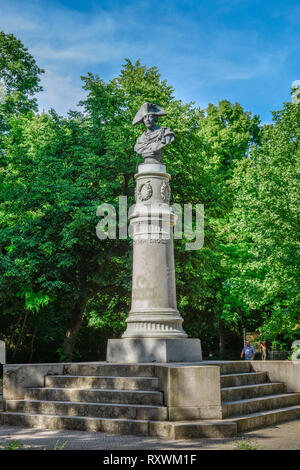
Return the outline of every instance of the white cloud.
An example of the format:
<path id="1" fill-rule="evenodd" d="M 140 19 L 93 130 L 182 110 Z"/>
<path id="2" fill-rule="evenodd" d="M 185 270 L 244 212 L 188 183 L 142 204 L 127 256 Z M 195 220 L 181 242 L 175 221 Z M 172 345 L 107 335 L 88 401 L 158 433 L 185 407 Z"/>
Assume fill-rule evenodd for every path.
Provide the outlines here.
<path id="1" fill-rule="evenodd" d="M 217 54 L 211 55 L 206 57 L 193 55 L 189 56 L 177 56 L 172 68 L 172 73 L 173 77 L 178 76 L 183 83 L 189 77 L 190 82 L 197 88 L 205 87 L 209 87 L 224 81 L 242 81 L 249 80 L 265 76 L 271 76 L 277 73 L 283 65 L 286 58 L 284 53 L 281 51 L 276 54 L 256 53 L 251 56 L 237 62 L 229 56 L 228 57 Z"/>
<path id="2" fill-rule="evenodd" d="M 0 28 L 7 32 L 22 33 L 31 32 L 35 31 L 41 33 L 39 40 L 59 37 L 70 40 L 78 39 L 78 41 L 85 37 L 91 38 L 96 34 L 106 35 L 114 33 L 115 29 L 115 24 L 112 14 L 99 10 L 93 15 L 93 11 L 88 13 L 76 11 L 76 9 L 69 8 L 63 5 L 59 5 L 49 2 L 43 2 L 28 0 L 25 3 L 17 0 L 13 0 L 9 3 L 6 1 L 0 0 L 0 8 L 1 12 L 0 21 Z"/>
<path id="3" fill-rule="evenodd" d="M 115 35 L 116 23 L 111 13 L 102 11 L 98 7 L 96 12 L 83 12 L 61 5 L 31 0 L 26 1 L 26 7 L 19 0 L 14 0 L 10 3 L 5 2 L 5 9 L 1 8 L 4 1 L 0 0 L 0 28 L 7 33 L 12 33 L 23 42 L 35 59 L 39 67 L 44 68 L 46 72 L 41 77 L 42 92 L 37 95 L 40 111 L 47 110 L 51 107 L 64 116 L 70 108 L 75 109 L 78 102 L 85 96 L 79 76 L 88 73 L 88 65 L 118 62 L 122 62 L 128 52 L 134 45 L 121 40 Z"/>
<path id="4" fill-rule="evenodd" d="M 36 46 L 31 48 L 31 53 L 37 58 L 44 61 L 53 60 L 57 60 L 59 61 L 64 60 L 79 61 L 87 63 L 95 63 L 108 62 L 116 59 L 118 60 L 123 58 L 126 53 L 126 45 L 111 44 L 108 42 L 102 42 L 100 41 L 93 44 L 89 43 L 83 43 L 66 48 L 62 48 L 58 47 L 56 48 L 46 45 Z"/>
<path id="5" fill-rule="evenodd" d="M 37 94 L 39 106 L 39 111 L 48 111 L 50 108 L 54 108 L 59 115 L 66 115 L 70 108 L 71 109 L 75 110 L 78 102 L 86 96 L 86 95 L 80 84 L 76 84 L 72 76 L 65 75 L 61 75 L 49 68 L 44 75 L 41 81 L 44 91 Z"/>
<path id="6" fill-rule="evenodd" d="M 288 29 L 286 37 L 281 31 L 274 33 L 274 27 L 265 31 L 262 26 L 264 19 L 259 17 L 257 29 L 255 13 L 241 23 L 234 17 L 229 20 L 230 10 L 240 4 L 240 0 L 232 0 L 228 2 L 212 2 L 211 6 L 204 6 L 202 2 L 195 2 L 195 8 L 186 8 L 172 1 L 138 0 L 123 2 L 88 1 L 81 11 L 65 4 L 72 2 L 41 0 L 0 0 L 0 30 L 14 33 L 24 44 L 36 59 L 38 66 L 47 70 L 41 81 L 45 91 L 38 95 L 40 107 L 54 107 L 60 114 L 75 106 L 83 94 L 79 77 L 90 71 L 98 74 L 106 81 L 116 75 L 127 57 L 134 61 L 139 58 L 148 66 L 157 66 L 182 99 L 192 100 L 201 103 L 213 100 L 212 96 L 229 94 L 239 101 L 242 88 L 245 96 L 249 95 L 248 86 L 254 87 L 261 96 L 269 96 L 270 102 L 274 101 L 274 92 L 266 89 L 266 80 L 271 82 L 290 73 L 292 55 L 296 58 L 299 47 L 298 35 L 292 37 Z M 298 75 L 294 74 L 287 79 L 289 83 Z M 271 11 L 269 20 L 274 16 L 276 8 Z"/>
<path id="7" fill-rule="evenodd" d="M 14 13 L 8 11 L 2 10 L 0 20 L 0 29 L 5 31 L 7 33 L 12 33 L 14 34 L 22 32 L 35 32 L 38 28 L 38 24 L 34 19 L 26 18 L 18 13 L 14 14 Z"/>

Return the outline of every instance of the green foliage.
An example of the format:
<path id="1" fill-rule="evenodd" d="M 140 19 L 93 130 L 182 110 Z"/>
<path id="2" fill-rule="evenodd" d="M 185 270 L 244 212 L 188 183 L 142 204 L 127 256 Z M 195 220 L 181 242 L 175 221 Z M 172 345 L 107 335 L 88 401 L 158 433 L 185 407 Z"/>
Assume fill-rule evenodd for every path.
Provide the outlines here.
<path id="1" fill-rule="evenodd" d="M 7 441 L 2 444 L 0 442 L 0 450 L 40 450 L 36 448 L 32 447 L 27 447 L 19 440 L 11 440 Z M 57 440 L 53 448 L 53 450 L 64 450 L 65 447 L 68 442 L 69 441 L 66 441 L 62 443 L 61 444 L 59 440 Z M 43 448 L 42 450 L 46 450 L 46 448 Z"/>
<path id="2" fill-rule="evenodd" d="M 261 450 L 263 449 L 259 447 L 256 441 L 251 441 L 250 439 L 242 438 L 241 440 L 236 442 L 235 445 L 235 450 Z"/>
<path id="3" fill-rule="evenodd" d="M 11 300 L 18 298 L 19 312 L 28 311 L 27 320 L 36 325 L 39 319 L 43 328 L 47 328 L 47 321 L 43 316 L 54 315 L 51 322 L 56 322 L 58 307 L 60 311 L 58 315 L 64 331 L 67 325 L 64 312 L 70 312 L 78 306 L 85 305 L 100 289 L 103 294 L 113 287 L 118 286 L 120 294 L 127 288 L 126 278 L 121 276 L 119 259 L 128 249 L 126 241 L 121 245 L 119 241 L 105 242 L 100 243 L 95 234 L 95 228 L 97 224 L 96 209 L 100 202 L 105 201 L 114 203 L 122 188 L 120 183 L 113 180 L 104 181 L 98 159 L 88 148 L 86 124 L 80 116 L 69 119 L 60 118 L 53 111 L 49 114 L 21 116 L 10 118 L 11 132 L 4 137 L 6 150 L 5 161 L 0 174 L 1 195 L 0 204 L 0 222 L 2 227 L 0 238 L 3 255 L 0 260 L 1 288 L 4 304 L 3 315 L 15 315 L 15 310 L 11 312 Z M 114 278 L 115 285 L 111 286 Z"/>
<path id="4" fill-rule="evenodd" d="M 37 66 L 35 60 L 21 42 L 12 34 L 6 34 L 0 30 L 0 149 L 2 148 L 1 141 L 1 134 L 5 132 L 9 129 L 9 125 L 8 121 L 11 116 L 21 113 L 26 113 L 31 110 L 37 110 L 37 102 L 33 95 L 43 89 L 39 84 L 40 80 L 39 76 L 45 71 Z"/>
<path id="5" fill-rule="evenodd" d="M 62 443 L 60 443 L 59 439 L 58 442 L 57 440 L 53 449 L 54 450 L 64 450 L 65 447 L 68 442 L 69 441 L 66 441 Z"/>
<path id="6" fill-rule="evenodd" d="M 24 450 L 24 444 L 19 440 L 12 440 L 5 442 L 2 447 L 0 447 L 1 450 Z"/>
<path id="7" fill-rule="evenodd" d="M 71 112 L 65 119 L 52 110 L 48 113 L 36 114 L 35 92 L 40 91 L 39 76 L 42 72 L 22 44 L 11 35 L 0 34 L 0 68 L 2 89 L 0 127 L 2 151 L 0 162 L 0 332 L 7 344 L 9 361 L 104 360 L 107 337 L 120 337 L 125 328 L 125 320 L 130 308 L 132 240 L 98 240 L 95 231 L 98 220 L 96 209 L 102 202 L 118 207 L 118 196 L 128 196 L 128 205 L 134 203 L 134 177 L 139 159 L 133 150 L 135 141 L 142 131 L 141 127 L 132 125 L 134 114 L 145 101 L 159 103 L 168 113 L 160 122 L 175 131 L 175 142 L 165 148 L 164 159 L 171 177 L 173 203 L 205 204 L 205 230 L 204 247 L 200 250 L 186 250 L 187 237 L 174 242 L 178 306 L 185 320 L 184 327 L 189 336 L 202 338 L 204 353 L 216 354 L 219 336 L 232 345 L 229 352 L 221 351 L 223 357 L 234 356 L 235 343 L 238 350 L 242 328 L 261 331 L 262 339 L 289 344 L 299 333 L 299 237 L 299 193 L 298 189 L 300 120 L 299 105 L 286 104 L 283 110 L 274 114 L 274 124 L 259 128 L 259 119 L 235 103 L 224 100 L 203 110 L 175 99 L 173 88 L 161 79 L 158 69 L 126 60 L 118 77 L 106 83 L 97 75 L 89 74 L 82 78 L 87 97 L 81 103 L 83 113 Z"/>
<path id="8" fill-rule="evenodd" d="M 300 106 L 286 103 L 282 111 L 274 113 L 274 125 L 264 126 L 261 143 L 252 147 L 250 158 L 244 160 L 239 163 L 230 183 L 236 196 L 233 209 L 228 218 L 228 224 L 225 228 L 227 235 L 224 250 L 227 265 L 231 275 L 226 282 L 225 287 L 227 302 L 223 314 L 227 321 L 236 322 L 240 320 L 252 328 L 256 328 L 260 331 L 262 339 L 273 341 L 278 340 L 282 347 L 290 348 L 290 343 L 300 334 L 299 315 L 300 300 L 299 283 L 299 168 Z"/>

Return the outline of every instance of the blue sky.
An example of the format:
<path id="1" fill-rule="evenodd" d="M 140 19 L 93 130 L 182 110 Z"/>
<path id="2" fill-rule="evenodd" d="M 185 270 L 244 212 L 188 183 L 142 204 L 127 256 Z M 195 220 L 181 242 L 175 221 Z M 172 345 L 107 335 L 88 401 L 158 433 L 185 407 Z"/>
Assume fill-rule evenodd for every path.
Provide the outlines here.
<path id="1" fill-rule="evenodd" d="M 290 88 L 293 81 L 300 80 L 300 0 L 197 0 L 131 0 L 115 1 L 50 0 L 0 0 L 0 29 L 19 38 L 34 56 L 39 66 L 46 70 L 42 80 L 44 91 L 38 95 L 40 110 L 52 108 L 65 115 L 68 109 L 75 109 L 78 101 L 84 97 L 80 77 L 90 72 L 97 73 L 106 81 L 118 75 L 126 57 L 133 61 L 139 59 L 147 66 L 158 66 L 162 76 L 175 88 L 175 97 L 186 101 L 195 101 L 202 109 L 210 102 L 216 104 L 222 99 L 238 102 L 247 110 L 260 115 L 263 122 L 271 122 L 270 110 L 281 109 L 283 101 L 290 101 Z"/>

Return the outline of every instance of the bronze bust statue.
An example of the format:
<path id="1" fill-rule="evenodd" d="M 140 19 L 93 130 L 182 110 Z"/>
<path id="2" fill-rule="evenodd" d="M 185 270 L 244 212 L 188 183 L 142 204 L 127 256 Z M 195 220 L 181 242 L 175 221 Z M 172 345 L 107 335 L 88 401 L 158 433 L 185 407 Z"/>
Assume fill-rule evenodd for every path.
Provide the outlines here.
<path id="1" fill-rule="evenodd" d="M 158 117 L 166 115 L 166 112 L 160 106 L 146 102 L 141 107 L 137 113 L 133 121 L 133 125 L 144 123 L 147 129 L 137 140 L 134 149 L 137 153 L 143 156 L 145 163 L 162 163 L 162 150 L 164 146 L 172 142 L 175 136 L 171 129 L 167 127 L 163 127 L 159 128 L 156 124 Z"/>

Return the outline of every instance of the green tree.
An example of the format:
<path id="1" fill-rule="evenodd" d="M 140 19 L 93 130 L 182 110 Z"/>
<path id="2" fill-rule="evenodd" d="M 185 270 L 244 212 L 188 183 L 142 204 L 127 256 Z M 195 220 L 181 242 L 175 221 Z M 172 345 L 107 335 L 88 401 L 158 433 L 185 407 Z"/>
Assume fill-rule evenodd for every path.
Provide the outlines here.
<path id="1" fill-rule="evenodd" d="M 35 349 L 49 354 L 50 349 L 60 349 L 62 360 L 72 360 L 77 337 L 79 346 L 87 345 L 87 337 L 95 341 L 95 332 L 103 342 L 108 335 L 119 335 L 124 327 L 124 321 L 129 309 L 131 280 L 131 242 L 124 240 L 98 240 L 95 233 L 97 205 L 108 202 L 116 207 L 120 195 L 129 196 L 128 205 L 134 202 L 134 175 L 138 161 L 133 149 L 135 140 L 142 131 L 131 124 L 136 112 L 144 101 L 157 102 L 169 113 L 160 122 L 172 128 L 176 136 L 174 143 L 166 148 L 164 158 L 172 178 L 171 182 L 173 201 L 182 205 L 186 203 L 205 203 L 205 242 L 202 250 L 185 251 L 187 239 L 175 240 L 175 254 L 178 300 L 178 306 L 185 320 L 184 328 L 190 335 L 204 337 L 209 349 L 212 344 L 212 331 L 217 335 L 224 294 L 223 286 L 228 274 L 223 265 L 222 236 L 223 219 L 232 209 L 232 188 L 228 183 L 238 162 L 244 160 L 249 146 L 258 136 L 257 118 L 247 113 L 238 105 L 223 101 L 217 107 L 210 105 L 206 111 L 175 99 L 173 89 L 161 77 L 156 67 L 148 68 L 137 62 L 133 64 L 127 60 L 118 77 L 106 83 L 97 76 L 90 74 L 82 79 L 88 97 L 81 103 L 84 113 L 70 113 L 68 118 L 61 118 L 54 112 L 38 115 L 33 113 L 11 116 L 7 122 L 10 130 L 3 136 L 5 149 L 0 175 L 0 221 L 2 229 L 0 235 L 1 255 L 0 259 L 2 319 L 11 349 L 16 352 L 27 343 L 28 357 L 33 357 Z M 103 354 L 103 345 L 95 350 Z"/>
<path id="2" fill-rule="evenodd" d="M 9 129 L 8 121 L 11 116 L 20 113 L 26 113 L 31 110 L 37 111 L 37 100 L 33 95 L 43 89 L 39 84 L 40 80 L 40 75 L 45 71 L 37 66 L 33 57 L 18 39 L 12 34 L 6 34 L 0 30 L 0 150 L 1 148 L 1 135 Z"/>
<path id="3" fill-rule="evenodd" d="M 113 155 L 115 159 L 122 158 L 115 170 L 115 177 L 123 173 L 125 194 L 134 194 L 134 176 L 137 155 L 133 151 L 135 141 L 142 131 L 139 127 L 133 128 L 131 122 L 138 108 L 146 101 L 158 103 L 167 111 L 167 116 L 159 122 L 170 127 L 175 131 L 175 141 L 164 150 L 164 160 L 172 177 L 171 181 L 173 201 L 181 205 L 203 203 L 205 207 L 205 245 L 200 251 L 185 251 L 187 239 L 175 240 L 175 254 L 178 306 L 185 320 L 184 328 L 190 335 L 200 336 L 202 330 L 212 331 L 220 322 L 223 297 L 222 284 L 226 279 L 222 266 L 223 253 L 217 248 L 223 242 L 218 240 L 222 218 L 232 209 L 232 190 L 229 184 L 229 180 L 238 161 L 244 159 L 252 143 L 259 141 L 259 118 L 244 110 L 238 103 L 232 104 L 225 100 L 220 102 L 218 106 L 210 104 L 206 110 L 200 110 L 191 103 L 185 104 L 173 97 L 174 90 L 164 80 L 160 80 L 160 75 L 156 67 L 148 69 L 138 61 L 133 65 L 128 59 L 119 76 L 106 84 L 97 76 L 90 74 L 84 80 L 88 97 L 82 104 L 88 117 L 95 150 L 105 147 L 107 151 L 106 155 Z"/>
<path id="4" fill-rule="evenodd" d="M 11 130 L 5 137 L 5 165 L 2 169 L 0 178 L 1 192 L 1 269 L 1 290 L 5 307 L 3 315 L 16 311 L 16 302 L 9 302 L 16 297 L 23 306 L 18 308 L 21 326 L 35 314 L 31 321 L 34 326 L 37 319 L 58 309 L 60 321 L 66 331 L 62 354 L 67 361 L 71 359 L 82 318 L 88 300 L 100 290 L 104 293 L 112 284 L 121 290 L 127 279 L 119 278 L 118 261 L 115 257 L 117 244 L 119 257 L 126 248 L 113 241 L 99 243 L 94 230 L 97 224 L 96 209 L 100 202 L 113 202 L 122 189 L 117 183 L 103 180 L 101 163 L 96 155 L 88 151 L 88 147 L 85 143 L 86 125 L 79 114 L 65 120 L 52 112 L 48 114 L 20 116 L 10 119 Z M 24 332 L 25 324 L 20 331 L 19 336 Z"/>
<path id="5" fill-rule="evenodd" d="M 299 333 L 299 222 L 299 176 L 300 150 L 299 146 L 300 130 L 300 104 L 285 103 L 282 110 L 273 113 L 274 124 L 265 126 L 261 145 L 253 147 L 249 158 L 239 163 L 231 183 L 232 189 L 236 195 L 233 210 L 229 218 L 230 235 L 226 237 L 227 264 L 230 274 L 225 285 L 226 299 L 224 303 L 223 316 L 227 322 L 239 323 L 259 329 L 263 338 L 269 340 L 280 340 L 285 348 L 290 348 L 290 343 Z"/>
<path id="6" fill-rule="evenodd" d="M 125 297 L 130 298 L 131 265 L 128 241 L 111 240 L 99 241 L 95 234 L 97 206 L 103 202 L 117 205 L 119 195 L 131 194 L 132 203 L 134 194 L 133 175 L 136 169 L 136 159 L 132 150 L 137 131 L 130 125 L 136 108 L 127 90 L 135 83 L 146 93 L 147 89 L 152 87 L 154 99 L 164 103 L 175 101 L 164 81 L 160 83 L 158 71 L 127 62 L 119 78 L 105 84 L 100 80 L 89 78 L 90 91 L 85 106 L 86 116 L 74 113 L 67 119 L 61 118 L 54 113 L 39 115 L 29 114 L 9 118 L 10 132 L 4 136 L 5 152 L 1 174 L 1 245 L 2 249 L 1 266 L 1 289 L 4 312 L 7 318 L 17 310 L 18 338 L 14 337 L 15 348 L 22 344 L 27 322 L 34 324 L 48 314 L 52 314 L 59 309 L 60 314 L 55 316 L 56 322 L 59 317 L 66 330 L 64 344 L 61 351 L 63 359 L 71 360 L 76 339 L 86 310 L 90 325 L 103 325 L 103 320 L 99 319 L 92 308 L 87 308 L 88 301 L 98 297 L 101 306 L 107 294 L 106 311 L 112 312 L 118 308 L 117 317 L 120 326 L 124 320 L 121 306 Z M 190 108 L 178 102 L 178 115 L 191 113 Z M 144 83 L 140 84 L 141 70 L 145 76 Z M 187 124 L 182 132 L 189 133 L 191 128 Z M 111 316 L 105 316 L 108 324 L 114 321 Z M 148 95 L 139 98 L 140 102 L 150 99 Z M 159 91 L 162 99 L 155 95 Z M 137 95 L 136 89 L 131 96 Z"/>
<path id="7" fill-rule="evenodd" d="M 230 275 L 226 266 L 224 252 L 226 241 L 231 229 L 228 223 L 228 217 L 233 208 L 235 196 L 235 190 L 230 183 L 233 175 L 240 164 L 246 160 L 251 147 L 254 143 L 259 144 L 261 138 L 259 124 L 259 117 L 245 110 L 237 103 L 232 104 L 227 100 L 221 100 L 218 105 L 209 104 L 204 114 L 200 114 L 200 123 L 198 132 L 204 143 L 204 151 L 202 155 L 200 178 L 202 185 L 201 192 L 202 196 L 201 200 L 205 206 L 205 231 L 206 247 L 210 242 L 212 232 L 215 243 L 211 244 L 210 262 L 206 276 L 211 291 L 208 315 L 214 324 L 212 331 L 218 332 L 219 351 L 221 355 L 225 353 L 226 345 L 225 339 L 229 332 L 231 344 L 233 332 L 239 333 L 238 329 L 233 329 L 231 323 L 227 321 L 223 314 L 224 310 L 225 298 L 227 292 L 224 288 L 227 284 L 227 279 Z"/>

